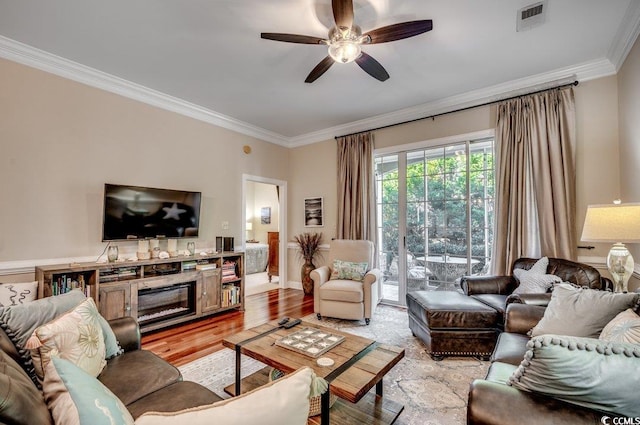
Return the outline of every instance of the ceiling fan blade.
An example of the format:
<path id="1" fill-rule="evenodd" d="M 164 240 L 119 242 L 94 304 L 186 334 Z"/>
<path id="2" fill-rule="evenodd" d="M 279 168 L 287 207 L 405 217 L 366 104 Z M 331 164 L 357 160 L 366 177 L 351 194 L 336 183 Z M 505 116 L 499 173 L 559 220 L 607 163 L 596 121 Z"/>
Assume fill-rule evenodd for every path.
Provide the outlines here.
<path id="1" fill-rule="evenodd" d="M 381 81 L 386 81 L 390 76 L 381 64 L 372 57 L 366 53 L 362 52 L 360 56 L 355 60 L 358 65 L 366 72 L 373 77 Z"/>
<path id="2" fill-rule="evenodd" d="M 329 56 L 327 56 L 312 70 L 305 80 L 305 83 L 312 83 L 321 76 L 332 66 L 335 61 Z"/>
<path id="3" fill-rule="evenodd" d="M 332 8 L 335 22 L 338 27 L 342 27 L 351 28 L 353 21 L 353 0 L 332 0 Z"/>
<path id="4" fill-rule="evenodd" d="M 430 31 L 433 27 L 432 20 L 418 20 L 416 21 L 412 21 L 394 24 L 369 31 L 364 35 L 370 38 L 370 44 L 383 43 L 399 40 L 411 37 Z"/>
<path id="5" fill-rule="evenodd" d="M 293 34 L 277 33 L 261 33 L 261 38 L 270 40 L 286 42 L 304 44 L 324 44 L 325 40 L 321 38 L 310 36 Z"/>

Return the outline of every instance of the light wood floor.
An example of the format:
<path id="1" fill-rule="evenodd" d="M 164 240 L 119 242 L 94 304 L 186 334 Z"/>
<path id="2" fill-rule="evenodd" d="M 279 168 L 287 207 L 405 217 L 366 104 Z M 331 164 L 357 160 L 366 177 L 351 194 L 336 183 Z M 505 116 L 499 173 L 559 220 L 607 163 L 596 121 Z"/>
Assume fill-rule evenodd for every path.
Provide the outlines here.
<path id="1" fill-rule="evenodd" d="M 234 311 L 222 313 L 196 321 L 143 335 L 142 340 L 143 348 L 152 351 L 177 367 L 222 349 L 222 340 L 227 336 L 264 323 L 270 320 L 286 317 L 299 318 L 313 313 L 313 296 L 304 296 L 303 290 L 289 289 L 264 292 L 246 297 L 244 312 Z"/>

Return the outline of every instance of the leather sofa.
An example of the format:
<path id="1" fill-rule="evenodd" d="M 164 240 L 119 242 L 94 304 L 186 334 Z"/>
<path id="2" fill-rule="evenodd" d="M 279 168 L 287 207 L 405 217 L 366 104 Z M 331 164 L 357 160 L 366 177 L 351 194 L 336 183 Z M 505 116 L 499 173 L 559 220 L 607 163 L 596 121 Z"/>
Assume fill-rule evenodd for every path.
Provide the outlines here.
<path id="1" fill-rule="evenodd" d="M 544 395 L 519 390 L 505 383 L 521 363 L 527 350 L 526 345 L 529 340 L 527 332 L 537 324 L 544 314 L 545 307 L 541 306 L 512 303 L 506 309 L 504 332 L 500 334 L 491 360 L 491 364 L 485 379 L 472 381 L 468 397 L 467 425 L 558 424 L 572 425 L 601 424 L 602 416 L 616 416 L 588 408 L 569 403 Z M 635 308 L 636 312 L 640 312 L 640 303 Z"/>
<path id="2" fill-rule="evenodd" d="M 489 358 L 495 346 L 496 338 L 504 328 L 505 311 L 508 304 L 514 303 L 541 306 L 547 306 L 551 297 L 551 292 L 539 294 L 512 294 L 518 286 L 517 278 L 511 276 L 463 276 L 460 281 L 463 293 L 452 291 L 416 291 L 406 294 L 410 328 L 414 336 L 419 337 L 425 345 L 427 351 L 434 360 L 440 360 L 445 356 L 459 355 Z M 555 274 L 562 280 L 582 287 L 603 290 L 612 288 L 612 282 L 604 277 L 592 266 L 563 259 L 549 258 L 546 274 Z M 520 258 L 513 263 L 512 270 L 521 269 L 528 270 L 540 259 Z"/>
<path id="3" fill-rule="evenodd" d="M 513 275 L 513 270 L 520 269 L 528 270 L 539 260 L 530 258 L 520 258 L 513 263 L 511 276 L 463 276 L 460 282 L 463 293 L 495 309 L 499 314 L 498 325 L 499 329 L 504 328 L 504 317 L 507 304 L 516 303 L 546 306 L 550 300 L 551 292 L 540 294 L 513 294 L 519 283 Z M 578 286 L 602 290 L 612 290 L 613 286 L 611 280 L 601 276 L 597 269 L 589 265 L 558 258 L 549 258 L 549 263 L 547 269 L 547 274 L 552 274 L 560 277 L 563 281 L 572 283 Z"/>
<path id="4" fill-rule="evenodd" d="M 223 400 L 206 388 L 193 382 L 183 381 L 180 372 L 173 366 L 151 352 L 141 349 L 140 331 L 136 320 L 129 317 L 109 321 L 124 353 L 109 360 L 98 379 L 120 399 L 130 412 L 134 419 L 148 411 L 171 412 L 212 403 Z M 0 424 L 52 424 L 52 420 L 41 392 L 20 366 L 20 357 L 16 348 L 4 331 L 0 329 Z"/>

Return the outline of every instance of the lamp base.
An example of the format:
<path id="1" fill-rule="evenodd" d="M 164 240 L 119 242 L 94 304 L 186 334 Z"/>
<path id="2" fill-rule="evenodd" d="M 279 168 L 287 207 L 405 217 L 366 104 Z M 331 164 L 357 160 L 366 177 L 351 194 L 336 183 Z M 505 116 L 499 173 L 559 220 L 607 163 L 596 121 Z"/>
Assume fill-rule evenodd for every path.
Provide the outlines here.
<path id="1" fill-rule="evenodd" d="M 626 247 L 623 243 L 615 243 L 612 247 L 607 258 L 607 267 L 612 276 L 614 283 L 614 292 L 619 293 L 624 293 L 628 292 L 628 282 L 634 270 L 634 259 Z"/>

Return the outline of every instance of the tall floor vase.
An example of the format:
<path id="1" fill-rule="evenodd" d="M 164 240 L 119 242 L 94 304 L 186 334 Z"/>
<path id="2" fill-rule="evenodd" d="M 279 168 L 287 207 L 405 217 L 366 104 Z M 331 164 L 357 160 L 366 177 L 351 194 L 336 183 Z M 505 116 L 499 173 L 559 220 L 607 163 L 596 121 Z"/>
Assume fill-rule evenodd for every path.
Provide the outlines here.
<path id="1" fill-rule="evenodd" d="M 313 281 L 311 277 L 310 278 L 310 273 L 316 268 L 311 260 L 305 260 L 305 261 L 301 268 L 301 279 L 303 290 L 305 295 L 313 295 Z"/>

